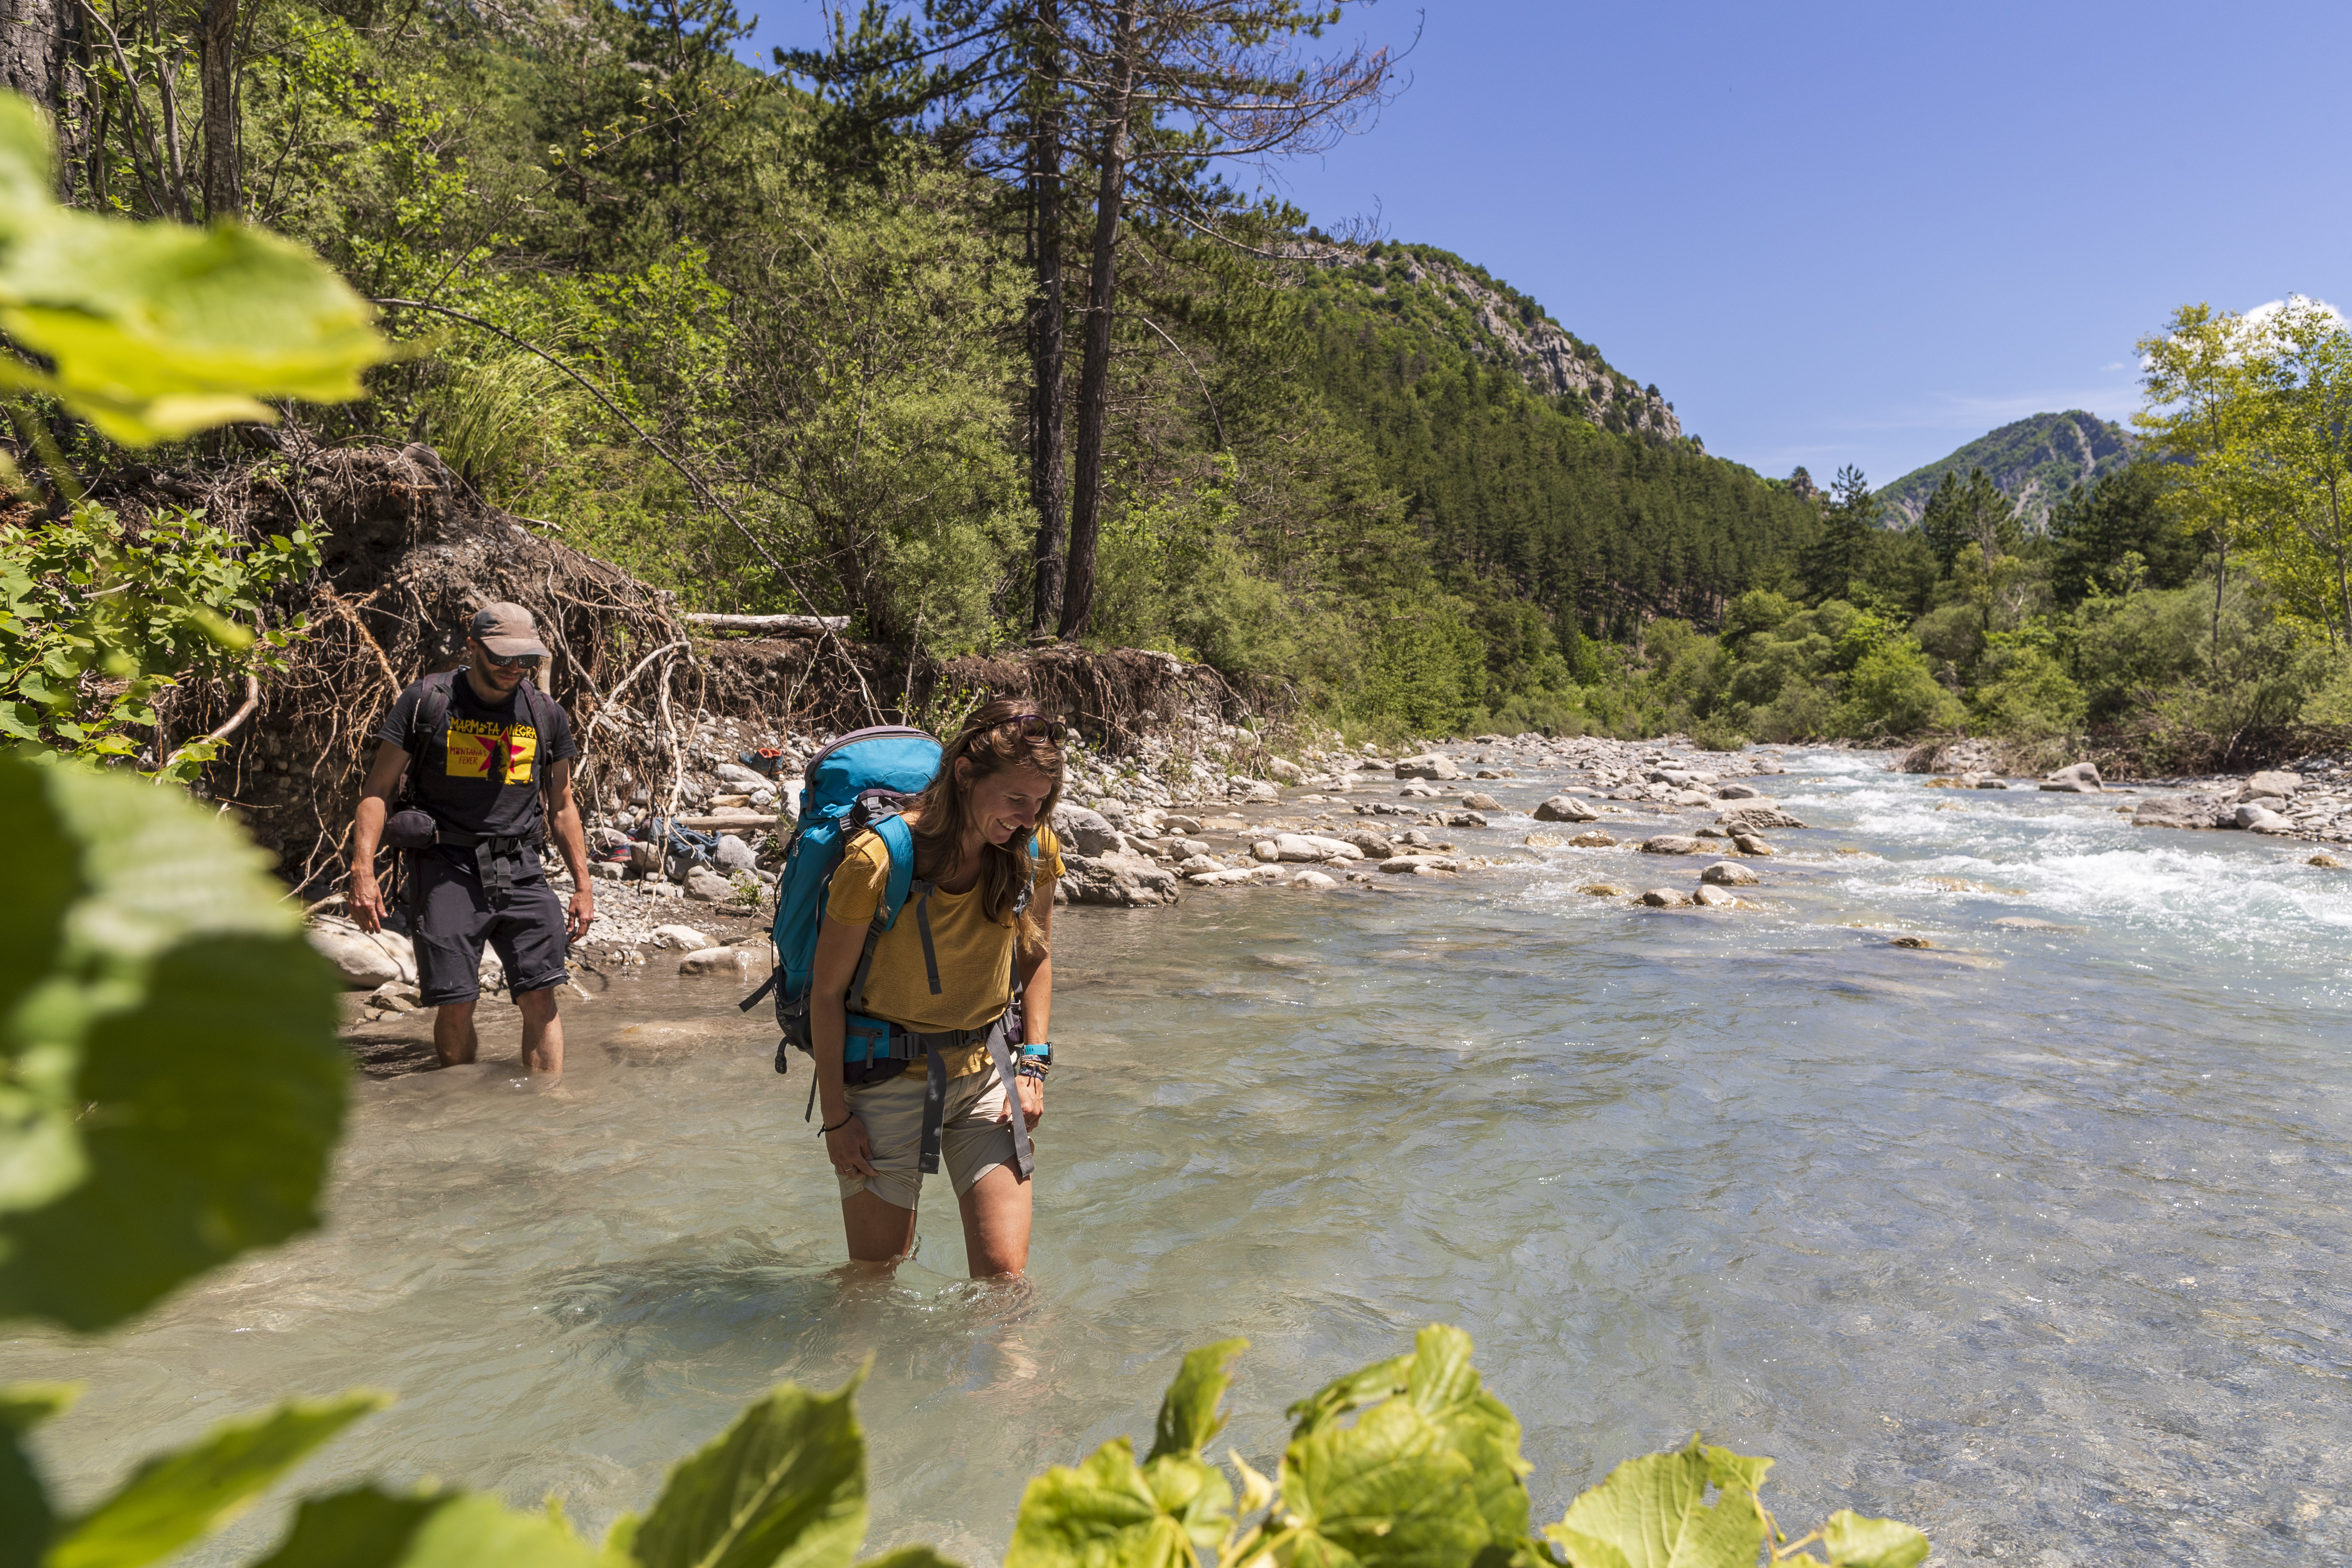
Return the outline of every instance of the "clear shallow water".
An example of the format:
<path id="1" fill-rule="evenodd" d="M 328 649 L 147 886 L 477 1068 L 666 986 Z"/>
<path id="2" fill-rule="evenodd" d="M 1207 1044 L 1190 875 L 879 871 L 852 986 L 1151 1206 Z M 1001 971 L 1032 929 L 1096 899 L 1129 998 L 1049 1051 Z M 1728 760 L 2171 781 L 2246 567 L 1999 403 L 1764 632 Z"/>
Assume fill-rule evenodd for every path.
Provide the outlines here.
<path id="1" fill-rule="evenodd" d="M 328 1232 L 226 1272 L 122 1333 L 83 1347 L 43 1336 L 0 1346 L 0 1375 L 87 1378 L 91 1393 L 42 1442 L 52 1477 L 77 1500 L 100 1492 L 142 1452 L 283 1394 L 373 1383 L 404 1396 L 299 1475 L 305 1490 L 361 1475 L 436 1476 L 531 1503 L 551 1490 L 596 1530 L 778 1378 L 829 1386 L 875 1358 L 862 1407 L 874 1448 L 876 1547 L 919 1538 L 980 1564 L 998 1557 L 1024 1479 L 1118 1432 L 1145 1432 L 1181 1348 L 1234 1332 L 1251 1338 L 1228 1439 L 1263 1467 L 1279 1451 L 1282 1405 L 1442 1318 L 1474 1332 L 1483 1370 L 1520 1414 L 1542 1518 L 1620 1459 L 1691 1433 L 1780 1458 L 1769 1495 L 1791 1523 L 1845 1504 L 1920 1523 L 1944 1563 L 2341 1563 L 2352 1550 L 2352 1153 L 2347 1153 L 2352 877 L 2302 866 L 2311 847 L 2244 836 L 2135 830 L 2106 798 L 1929 790 L 1863 755 L 1816 753 L 1759 783 L 1816 828 L 1776 833 L 1756 911 L 1647 911 L 1580 895 L 1584 881 L 1691 887 L 1702 859 L 1526 850 L 1517 869 L 1321 894 L 1222 889 L 1168 911 L 1058 913 L 1057 1073 L 1044 1137 L 1032 1279 L 1015 1290 L 963 1283 L 953 1204 L 936 1189 L 919 1258 L 894 1285 L 842 1287 L 833 1185 L 802 1114 L 808 1079 L 769 1071 L 772 1036 L 735 1014 L 731 982 L 636 978 L 567 1012 L 573 1070 L 549 1094 L 488 1067 L 360 1085 Z M 281 1511 L 242 1523 L 208 1560 L 246 1560 L 274 1540 Z M 1499 855 L 1536 825 L 1514 816 L 1456 842 Z M 1521 810 L 1549 792 L 1535 779 L 1487 787 Z M 2075 929 L 1997 928 L 2019 914 Z"/>

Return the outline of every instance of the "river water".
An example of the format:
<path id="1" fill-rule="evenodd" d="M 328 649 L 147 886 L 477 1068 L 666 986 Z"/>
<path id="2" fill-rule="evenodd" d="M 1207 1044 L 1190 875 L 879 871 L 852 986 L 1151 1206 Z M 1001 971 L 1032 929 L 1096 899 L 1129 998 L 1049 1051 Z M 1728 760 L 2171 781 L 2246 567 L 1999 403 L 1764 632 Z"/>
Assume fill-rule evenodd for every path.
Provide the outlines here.
<path id="1" fill-rule="evenodd" d="M 2134 829 L 2108 798 L 1930 790 L 1865 753 L 1815 752 L 1758 784 L 1815 827 L 1778 833 L 1754 910 L 1651 910 L 1579 893 L 1594 878 L 1690 888 L 1700 862 L 1608 850 L 1511 850 L 1534 825 L 1514 815 L 1455 840 L 1524 865 L 1333 892 L 1222 889 L 1170 910 L 1057 914 L 1057 1072 L 1043 1135 L 1033 1271 L 1018 1289 L 965 1283 L 953 1203 L 936 1187 L 917 1258 L 892 1284 L 844 1285 L 833 1182 L 803 1118 L 806 1076 L 773 1077 L 771 1033 L 734 1013 L 730 983 L 644 974 L 568 1010 L 572 1070 L 549 1093 L 492 1066 L 361 1084 L 326 1232 L 224 1272 L 121 1333 L 83 1345 L 39 1335 L 0 1346 L 0 1375 L 86 1378 L 89 1394 L 40 1442 L 52 1478 L 76 1501 L 110 1487 L 140 1453 L 284 1394 L 376 1384 L 404 1396 L 300 1473 L 305 1490 L 368 1473 L 496 1489 L 520 1506 L 553 1492 L 592 1529 L 655 1493 L 664 1470 L 778 1379 L 830 1387 L 874 1358 L 861 1407 L 873 1444 L 875 1548 L 924 1539 L 975 1564 L 999 1557 L 1025 1478 L 1120 1432 L 1148 1436 L 1160 1391 L 1186 1345 L 1247 1335 L 1229 1442 L 1270 1471 L 1287 1402 L 1442 1319 L 1475 1334 L 1481 1367 L 1522 1418 L 1540 1519 L 1621 1459 L 1691 1434 L 1780 1459 L 1767 1498 L 1800 1530 L 1839 1505 L 1919 1523 L 1946 1563 L 2341 1563 L 2352 1554 L 2352 1224 L 2347 957 L 2352 951 L 2352 874 L 2305 867 L 2311 847 L 2242 835 Z M 282 1529 L 283 1506 L 261 1509 L 197 1560 L 246 1561 Z M 1490 786 L 1520 811 L 1549 791 L 1534 779 Z"/>

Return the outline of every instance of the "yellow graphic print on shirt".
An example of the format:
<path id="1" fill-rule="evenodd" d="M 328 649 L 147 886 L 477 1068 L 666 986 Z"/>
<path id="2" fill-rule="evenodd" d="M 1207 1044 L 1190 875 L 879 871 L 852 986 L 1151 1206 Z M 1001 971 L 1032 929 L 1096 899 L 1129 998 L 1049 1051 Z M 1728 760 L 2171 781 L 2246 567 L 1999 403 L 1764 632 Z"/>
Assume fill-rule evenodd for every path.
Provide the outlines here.
<path id="1" fill-rule="evenodd" d="M 502 725 L 495 721 L 452 718 L 447 725 L 446 773 L 449 777 L 497 779 L 509 784 L 532 783 L 532 767 L 538 747 L 536 730 L 530 725 Z"/>

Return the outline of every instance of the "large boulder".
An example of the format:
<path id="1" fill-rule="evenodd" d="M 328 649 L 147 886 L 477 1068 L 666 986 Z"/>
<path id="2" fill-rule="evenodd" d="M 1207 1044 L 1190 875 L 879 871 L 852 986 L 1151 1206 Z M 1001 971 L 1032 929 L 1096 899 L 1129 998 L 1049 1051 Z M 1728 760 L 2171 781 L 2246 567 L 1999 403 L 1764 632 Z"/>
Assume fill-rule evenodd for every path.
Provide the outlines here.
<path id="1" fill-rule="evenodd" d="M 413 946 L 405 935 L 387 929 L 366 933 L 345 922 L 312 925 L 304 932 L 311 946 L 336 965 L 347 987 L 372 991 L 390 982 L 416 982 L 417 974 Z"/>
<path id="2" fill-rule="evenodd" d="M 1069 857 L 1060 888 L 1068 903 L 1137 908 L 1176 903 L 1179 896 L 1180 877 L 1148 858 L 1124 850 L 1094 857 Z"/>
<path id="3" fill-rule="evenodd" d="M 1771 829 L 1804 829 L 1809 825 L 1769 804 L 1747 804 L 1730 807 L 1719 813 L 1715 820 L 1734 833 L 1758 833 Z"/>
<path id="4" fill-rule="evenodd" d="M 2103 793 L 2103 784 L 2095 764 L 2088 762 L 2082 762 L 2056 771 L 2045 776 L 2040 787 L 2045 792 L 2061 793 Z"/>
<path id="5" fill-rule="evenodd" d="M 1104 815 L 1086 807 L 1065 803 L 1056 806 L 1053 818 L 1053 829 L 1061 843 L 1079 855 L 1092 857 L 1112 852 L 1122 847 L 1121 837 Z"/>
<path id="6" fill-rule="evenodd" d="M 1394 764 L 1394 776 L 1399 779 L 1415 779 L 1439 781 L 1457 780 L 1462 776 L 1460 769 L 1452 759 L 1439 752 L 1433 752 L 1399 760 Z"/>
<path id="7" fill-rule="evenodd" d="M 1566 795 L 1557 795 L 1543 801 L 1535 808 L 1533 815 L 1536 820 L 1545 822 L 1580 822 L 1597 820 L 1597 814 L 1580 799 Z"/>
<path id="8" fill-rule="evenodd" d="M 2302 787 L 2302 776 L 2291 771 L 2274 770 L 2255 773 L 2245 781 L 2237 796 L 2239 801 L 2249 801 L 2265 797 L 2290 798 Z"/>

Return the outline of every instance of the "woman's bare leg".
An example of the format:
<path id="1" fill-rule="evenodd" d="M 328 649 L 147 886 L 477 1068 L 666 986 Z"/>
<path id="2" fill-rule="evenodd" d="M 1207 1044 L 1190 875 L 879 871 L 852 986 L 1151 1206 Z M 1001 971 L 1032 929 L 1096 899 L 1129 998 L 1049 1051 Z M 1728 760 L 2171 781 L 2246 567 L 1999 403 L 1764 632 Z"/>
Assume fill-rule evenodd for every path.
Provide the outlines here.
<path id="1" fill-rule="evenodd" d="M 862 1264 L 892 1265 L 911 1254 L 915 1242 L 917 1211 L 887 1203 L 868 1187 L 841 1200 L 848 1250 L 851 1260 Z"/>
<path id="2" fill-rule="evenodd" d="M 1010 1163 L 993 1167 L 960 1197 L 970 1274 L 977 1279 L 1019 1275 L 1025 1269 L 1032 1220 L 1032 1184 L 1020 1181 Z"/>

